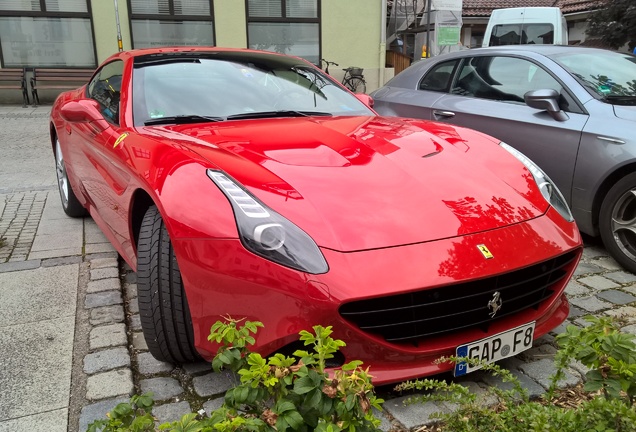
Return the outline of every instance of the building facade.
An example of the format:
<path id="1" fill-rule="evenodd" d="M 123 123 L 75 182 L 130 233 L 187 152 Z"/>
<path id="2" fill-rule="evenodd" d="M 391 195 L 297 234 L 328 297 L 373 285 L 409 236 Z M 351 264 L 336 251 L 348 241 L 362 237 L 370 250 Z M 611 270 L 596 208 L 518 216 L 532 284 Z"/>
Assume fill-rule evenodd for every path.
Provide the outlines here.
<path id="1" fill-rule="evenodd" d="M 330 72 L 335 78 L 342 79 L 342 68 L 352 66 L 363 67 L 369 93 L 387 80 L 391 72 L 385 70 L 385 48 L 383 31 L 387 2 L 379 0 L 110 0 L 0 0 L 0 68 L 32 68 L 37 67 L 60 68 L 93 68 L 118 50 L 118 20 L 123 49 L 189 45 L 263 49 L 302 57 L 319 66 L 321 57 L 340 64 L 341 68 L 330 68 Z"/>

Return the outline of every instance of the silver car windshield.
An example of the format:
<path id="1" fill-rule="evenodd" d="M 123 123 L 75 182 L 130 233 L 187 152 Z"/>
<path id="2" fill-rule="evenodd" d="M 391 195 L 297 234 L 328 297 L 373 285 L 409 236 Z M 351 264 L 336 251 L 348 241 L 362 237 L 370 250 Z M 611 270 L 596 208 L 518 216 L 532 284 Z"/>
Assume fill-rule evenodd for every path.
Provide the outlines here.
<path id="1" fill-rule="evenodd" d="M 615 104 L 636 104 L 636 57 L 631 55 L 608 51 L 591 50 L 587 52 L 577 52 L 561 53 L 549 56 L 563 67 L 579 81 L 593 95 L 605 102 Z"/>
<path id="2" fill-rule="evenodd" d="M 136 125 L 169 123 L 168 119 L 193 119 L 221 121 L 231 119 L 281 116 L 285 113 L 304 115 L 332 115 L 337 116 L 374 115 L 362 102 L 339 86 L 327 75 L 298 59 L 280 56 L 239 53 L 191 54 L 187 56 L 150 56 L 135 61 L 133 80 L 133 98 L 134 120 Z"/>

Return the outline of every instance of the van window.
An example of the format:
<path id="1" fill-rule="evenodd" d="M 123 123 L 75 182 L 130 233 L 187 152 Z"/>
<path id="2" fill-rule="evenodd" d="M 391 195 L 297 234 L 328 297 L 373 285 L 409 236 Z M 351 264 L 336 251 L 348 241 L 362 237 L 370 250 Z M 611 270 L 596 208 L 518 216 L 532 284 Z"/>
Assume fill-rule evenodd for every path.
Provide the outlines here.
<path id="1" fill-rule="evenodd" d="M 508 24 L 494 25 L 489 46 L 528 44 L 554 44 L 554 28 L 552 24 L 542 23 L 540 24 Z"/>

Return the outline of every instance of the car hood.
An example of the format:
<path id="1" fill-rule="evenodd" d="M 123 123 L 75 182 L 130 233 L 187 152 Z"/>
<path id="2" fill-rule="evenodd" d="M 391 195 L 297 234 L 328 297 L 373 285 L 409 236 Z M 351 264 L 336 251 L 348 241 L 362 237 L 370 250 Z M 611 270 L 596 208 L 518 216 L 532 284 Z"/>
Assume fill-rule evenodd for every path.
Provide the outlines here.
<path id="1" fill-rule="evenodd" d="M 307 117 L 230 121 L 218 123 L 143 128 L 148 133 L 188 147 L 209 161 L 211 167 L 221 169 L 241 183 L 266 204 L 302 228 L 322 247 L 346 252 L 418 243 L 490 230 L 536 217 L 544 213 L 547 207 L 526 169 L 491 138 L 469 130 L 438 123 L 373 117 Z M 507 173 L 505 178 L 497 172 Z"/>
<path id="2" fill-rule="evenodd" d="M 636 121 L 636 106 L 632 106 L 614 105 L 614 112 L 617 117 L 623 119 L 632 121 Z"/>

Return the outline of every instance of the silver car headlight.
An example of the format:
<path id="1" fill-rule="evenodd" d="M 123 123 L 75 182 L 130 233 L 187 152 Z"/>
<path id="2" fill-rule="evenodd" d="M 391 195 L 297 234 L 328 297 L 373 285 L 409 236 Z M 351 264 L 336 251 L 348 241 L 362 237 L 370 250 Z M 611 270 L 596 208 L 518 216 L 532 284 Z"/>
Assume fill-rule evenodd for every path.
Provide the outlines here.
<path id="1" fill-rule="evenodd" d="M 233 209 L 241 241 L 246 249 L 264 258 L 290 268 L 313 274 L 319 274 L 328 272 L 328 265 L 319 248 L 310 236 L 286 218 L 267 207 L 241 185 L 222 171 L 207 169 L 207 175 L 215 183 L 228 199 Z"/>
<path id="2" fill-rule="evenodd" d="M 533 176 L 536 183 L 543 196 L 550 205 L 565 219 L 571 223 L 574 219 L 570 210 L 563 196 L 557 187 L 544 171 L 522 153 L 505 143 L 501 142 L 500 146 L 517 158 L 522 163 L 523 163 Z"/>

